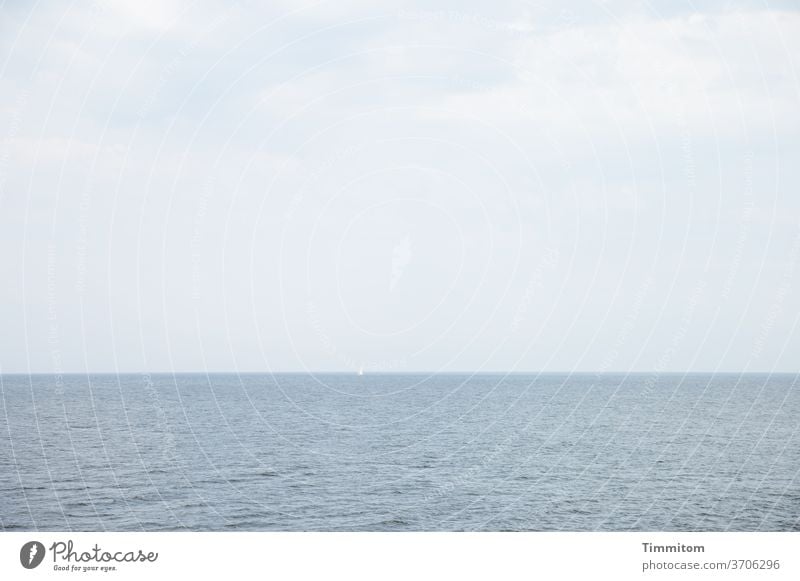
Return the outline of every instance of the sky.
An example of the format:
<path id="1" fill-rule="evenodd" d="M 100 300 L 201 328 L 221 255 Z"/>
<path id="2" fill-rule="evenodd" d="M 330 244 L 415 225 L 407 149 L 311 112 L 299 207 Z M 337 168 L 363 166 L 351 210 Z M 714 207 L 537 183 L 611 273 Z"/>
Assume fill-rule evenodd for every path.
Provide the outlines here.
<path id="1" fill-rule="evenodd" d="M 800 75 L 800 10 L 791 2 L 377 2 L 198 2 L 125 0 L 108 2 L 3 2 L 0 17 L 0 373 L 50 373 L 118 371 L 539 371 L 797 371 L 800 367 Z"/>

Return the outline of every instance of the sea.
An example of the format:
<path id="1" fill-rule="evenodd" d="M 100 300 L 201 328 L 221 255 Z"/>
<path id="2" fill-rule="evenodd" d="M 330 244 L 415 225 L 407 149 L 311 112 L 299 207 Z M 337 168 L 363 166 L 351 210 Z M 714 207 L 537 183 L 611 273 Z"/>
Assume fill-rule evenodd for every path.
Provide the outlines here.
<path id="1" fill-rule="evenodd" d="M 800 531 L 800 376 L 768 374 L 367 374 L 212 374 L 0 375 L 0 531 Z"/>

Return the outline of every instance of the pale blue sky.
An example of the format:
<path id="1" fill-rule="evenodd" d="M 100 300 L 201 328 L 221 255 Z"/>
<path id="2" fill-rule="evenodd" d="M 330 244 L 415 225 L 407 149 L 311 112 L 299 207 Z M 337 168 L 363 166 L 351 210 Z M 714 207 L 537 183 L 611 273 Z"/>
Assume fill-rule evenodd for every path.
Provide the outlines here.
<path id="1" fill-rule="evenodd" d="M 800 354 L 798 261 L 800 257 L 800 14 L 791 3 L 743 2 L 612 2 L 458 2 L 287 2 L 121 2 L 101 3 L 4 3 L 0 16 L 0 372 L 183 370 L 474 370 L 797 371 Z"/>

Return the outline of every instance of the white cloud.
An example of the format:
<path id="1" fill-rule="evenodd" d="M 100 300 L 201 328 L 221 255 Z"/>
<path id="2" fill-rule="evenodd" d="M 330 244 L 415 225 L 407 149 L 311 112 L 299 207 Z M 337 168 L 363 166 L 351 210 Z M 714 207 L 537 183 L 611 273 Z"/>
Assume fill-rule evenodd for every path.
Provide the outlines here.
<path id="1" fill-rule="evenodd" d="M 800 14 L 756 12 L 746 14 L 731 13 L 684 16 L 663 20 L 633 16 L 601 24 L 555 30 L 549 33 L 522 38 L 500 56 L 513 61 L 514 79 L 446 97 L 442 107 L 442 115 L 474 115 L 515 125 L 529 121 L 555 132 L 579 133 L 589 128 L 596 137 L 621 131 L 634 140 L 655 132 L 688 131 L 696 136 L 752 130 L 797 131 L 800 118 L 794 114 L 800 93 L 796 71 L 799 45 L 791 34 L 800 28 Z"/>
<path id="2" fill-rule="evenodd" d="M 175 26 L 180 16 L 192 3 L 188 0 L 183 1 L 175 0 L 110 0 L 102 4 L 101 10 L 107 10 L 116 17 L 128 22 L 158 31 L 166 31 Z"/>

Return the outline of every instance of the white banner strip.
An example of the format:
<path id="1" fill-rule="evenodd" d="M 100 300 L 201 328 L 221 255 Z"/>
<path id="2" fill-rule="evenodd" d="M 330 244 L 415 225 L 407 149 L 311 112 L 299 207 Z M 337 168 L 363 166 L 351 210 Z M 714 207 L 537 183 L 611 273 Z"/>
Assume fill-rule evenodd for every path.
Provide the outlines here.
<path id="1" fill-rule="evenodd" d="M 0 579 L 149 579 L 214 578 L 237 579 L 342 579 L 354 580 L 479 579 L 683 579 L 800 580 L 800 533 L 191 533 L 106 533 L 10 532 L 0 534 Z"/>

